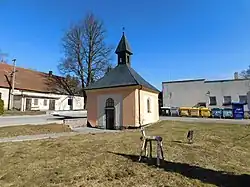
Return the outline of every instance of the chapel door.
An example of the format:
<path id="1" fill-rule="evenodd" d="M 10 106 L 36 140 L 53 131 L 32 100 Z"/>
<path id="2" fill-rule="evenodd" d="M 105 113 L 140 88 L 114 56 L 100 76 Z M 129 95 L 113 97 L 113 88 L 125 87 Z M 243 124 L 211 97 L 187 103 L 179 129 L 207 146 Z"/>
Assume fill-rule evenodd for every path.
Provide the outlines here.
<path id="1" fill-rule="evenodd" d="M 115 113 L 114 100 L 111 98 L 110 98 L 106 100 L 106 105 L 105 109 L 106 117 L 106 128 L 109 129 L 115 129 Z"/>

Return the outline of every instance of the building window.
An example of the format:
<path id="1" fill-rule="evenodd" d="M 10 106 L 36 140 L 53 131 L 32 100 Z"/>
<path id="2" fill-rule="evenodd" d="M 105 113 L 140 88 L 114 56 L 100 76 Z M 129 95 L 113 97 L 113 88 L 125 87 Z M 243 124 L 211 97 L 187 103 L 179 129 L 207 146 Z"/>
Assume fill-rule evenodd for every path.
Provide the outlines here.
<path id="1" fill-rule="evenodd" d="M 34 105 L 38 105 L 38 99 L 36 99 L 38 98 L 34 99 Z"/>
<path id="2" fill-rule="evenodd" d="M 147 112 L 150 113 L 151 113 L 151 105 L 149 97 L 147 100 Z"/>
<path id="3" fill-rule="evenodd" d="M 247 103 L 247 96 L 245 95 L 240 95 L 239 98 L 239 102 L 242 103 Z"/>
<path id="4" fill-rule="evenodd" d="M 209 105 L 217 105 L 216 96 L 210 96 L 209 99 Z"/>
<path id="5" fill-rule="evenodd" d="M 224 96 L 224 100 L 223 104 L 226 105 L 230 105 L 231 103 L 231 96 Z"/>
<path id="6" fill-rule="evenodd" d="M 106 101 L 106 108 L 113 107 L 114 107 L 114 100 L 112 98 L 108 98 Z"/>
<path id="7" fill-rule="evenodd" d="M 73 104 L 73 100 L 72 99 L 68 99 L 68 105 L 72 106 L 71 105 Z"/>
<path id="8" fill-rule="evenodd" d="M 47 106 L 47 99 L 44 99 L 44 106 Z"/>

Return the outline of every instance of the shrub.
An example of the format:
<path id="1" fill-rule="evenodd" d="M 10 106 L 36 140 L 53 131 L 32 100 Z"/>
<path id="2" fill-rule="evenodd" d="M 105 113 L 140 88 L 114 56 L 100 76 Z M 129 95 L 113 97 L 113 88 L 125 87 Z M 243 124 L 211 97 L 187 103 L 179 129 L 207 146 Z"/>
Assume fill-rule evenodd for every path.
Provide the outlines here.
<path id="1" fill-rule="evenodd" d="M 0 114 L 1 116 L 4 112 L 4 103 L 2 99 L 0 99 Z"/>

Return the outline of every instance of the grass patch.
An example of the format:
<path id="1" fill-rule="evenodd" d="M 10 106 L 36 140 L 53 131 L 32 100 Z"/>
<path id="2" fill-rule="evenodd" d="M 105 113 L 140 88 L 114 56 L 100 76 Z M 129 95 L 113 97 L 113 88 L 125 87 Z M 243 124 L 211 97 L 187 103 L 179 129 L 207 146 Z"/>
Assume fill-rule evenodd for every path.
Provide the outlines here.
<path id="1" fill-rule="evenodd" d="M 11 111 L 12 110 L 8 110 L 4 111 L 4 112 L 3 116 L 15 116 L 30 115 L 41 115 L 46 114 L 46 111 L 23 111 L 25 112 L 15 110 Z"/>
<path id="2" fill-rule="evenodd" d="M 163 136 L 165 159 L 160 168 L 155 167 L 153 162 L 148 162 L 138 163 L 137 161 L 140 150 L 140 132 L 137 130 L 127 131 L 120 133 L 111 133 L 78 135 L 73 137 L 62 137 L 58 139 L 13 143 L 6 143 L 0 144 L 0 186 L 6 187 L 9 186 L 39 186 L 43 187 L 60 186 L 92 187 L 105 186 L 122 186 L 127 187 L 131 186 L 142 187 L 168 186 L 175 187 L 230 186 L 248 186 L 250 181 L 250 137 L 246 136 L 250 131 L 248 126 L 220 124 L 205 124 L 164 121 L 145 129 L 148 135 L 158 135 Z M 194 144 L 186 144 L 186 134 L 189 129 L 194 129 Z M 242 136 L 246 137 L 240 140 Z"/>
<path id="3" fill-rule="evenodd" d="M 70 132 L 71 130 L 70 128 L 62 124 L 47 124 L 43 125 L 24 125 L 14 126 L 4 127 L 0 127 L 0 137 L 10 137 L 24 135 L 31 135 L 42 134 L 53 133 L 66 132 Z"/>

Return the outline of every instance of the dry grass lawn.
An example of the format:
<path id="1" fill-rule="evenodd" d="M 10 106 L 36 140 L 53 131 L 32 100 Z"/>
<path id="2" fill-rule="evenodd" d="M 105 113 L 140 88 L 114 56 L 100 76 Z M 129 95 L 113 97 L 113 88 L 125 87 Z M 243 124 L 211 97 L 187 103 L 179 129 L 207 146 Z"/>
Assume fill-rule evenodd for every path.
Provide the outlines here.
<path id="1" fill-rule="evenodd" d="M 70 128 L 64 125 L 60 124 L 46 124 L 44 125 L 24 125 L 5 127 L 0 127 L 0 138 L 6 137 L 10 137 L 24 135 L 29 135 L 44 134 L 51 133 L 66 132 L 70 132 L 71 130 Z"/>
<path id="2" fill-rule="evenodd" d="M 33 187 L 39 186 L 43 187 L 74 186 L 78 187 L 121 186 L 127 187 L 132 186 L 141 186 L 190 187 L 213 186 L 249 186 L 250 182 L 250 136 L 246 136 L 250 131 L 249 126 L 218 124 L 206 124 L 175 122 L 165 121 L 147 128 L 146 131 L 149 135 L 158 135 L 163 136 L 165 159 L 160 168 L 155 167 L 153 162 L 148 162 L 138 163 L 137 161 L 140 150 L 140 132 L 135 130 L 118 133 L 111 133 L 80 135 L 72 137 L 65 137 L 53 140 L 46 140 L 15 143 L 6 143 L 0 144 L 0 187 L 14 186 Z M 186 134 L 188 129 L 194 129 L 194 144 L 186 144 Z"/>

